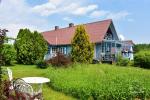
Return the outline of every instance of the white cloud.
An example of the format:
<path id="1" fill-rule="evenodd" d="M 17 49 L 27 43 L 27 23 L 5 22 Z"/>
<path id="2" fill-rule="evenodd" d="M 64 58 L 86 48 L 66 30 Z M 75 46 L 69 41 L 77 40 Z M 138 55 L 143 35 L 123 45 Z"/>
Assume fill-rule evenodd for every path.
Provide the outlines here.
<path id="1" fill-rule="evenodd" d="M 7 35 L 12 37 L 16 37 L 18 32 L 20 28 L 28 28 L 32 30 L 38 30 L 40 31 L 45 29 L 47 27 L 43 27 L 48 24 L 47 23 L 46 19 L 44 19 L 40 17 L 33 15 L 33 13 L 31 11 L 31 7 L 29 7 L 27 3 L 26 4 L 25 0 L 3 0 L 0 5 L 0 14 L 1 12 L 0 19 L 0 23 L 2 23 L 0 27 L 1 28 L 5 28 L 9 30 L 9 33 L 8 31 Z"/>
<path id="2" fill-rule="evenodd" d="M 54 5 L 50 2 L 45 4 L 35 6 L 32 10 L 34 12 L 39 13 L 43 16 L 47 16 L 52 14 L 56 12 L 56 6 Z"/>
<path id="3" fill-rule="evenodd" d="M 86 15 L 87 13 L 92 11 L 98 8 L 98 6 L 96 5 L 87 5 L 89 6 L 81 7 L 74 9 L 75 10 L 71 12 L 75 15 Z"/>
<path id="4" fill-rule="evenodd" d="M 109 12 L 110 11 L 100 10 L 96 10 L 94 11 L 90 14 L 91 19 L 92 18 L 96 18 L 106 16 Z"/>
<path id="5" fill-rule="evenodd" d="M 113 12 L 109 13 L 106 17 L 106 18 L 116 20 L 118 20 L 126 18 L 130 13 L 126 11 L 123 11 L 119 12 L 115 12 L 117 13 Z"/>
<path id="6" fill-rule="evenodd" d="M 49 0 L 49 3 L 51 3 L 55 5 L 59 5 L 63 3 L 65 0 Z"/>
<path id="7" fill-rule="evenodd" d="M 37 5 L 32 8 L 32 11 L 37 13 L 43 16 L 48 16 L 54 14 L 56 14 L 65 13 L 79 16 L 88 14 L 90 12 L 98 8 L 98 5 L 91 4 L 87 5 L 82 5 L 82 1 L 73 0 L 71 3 L 71 1 L 59 0 L 54 1 L 56 0 L 48 0 L 50 1 L 46 3 L 41 5 Z"/>
<path id="8" fill-rule="evenodd" d="M 71 22 L 73 20 L 69 17 L 65 17 L 62 19 L 68 22 Z"/>
<path id="9" fill-rule="evenodd" d="M 125 41 L 125 38 L 123 34 L 119 34 L 119 39 L 123 41 L 124 39 Z"/>
<path id="10" fill-rule="evenodd" d="M 89 17 L 92 18 L 102 18 L 109 19 L 118 20 L 116 21 L 121 20 L 127 18 L 128 15 L 129 17 L 130 13 L 126 11 L 121 11 L 117 12 L 102 10 L 96 10 L 92 12 Z M 134 19 L 127 19 L 128 21 L 132 21 Z"/>

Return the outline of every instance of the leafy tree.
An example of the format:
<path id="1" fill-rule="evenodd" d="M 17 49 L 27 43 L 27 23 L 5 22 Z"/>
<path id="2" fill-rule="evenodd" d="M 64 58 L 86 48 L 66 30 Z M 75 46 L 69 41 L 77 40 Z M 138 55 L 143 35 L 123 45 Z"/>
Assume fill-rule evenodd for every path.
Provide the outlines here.
<path id="1" fill-rule="evenodd" d="M 16 50 L 15 50 L 13 45 L 9 44 L 4 44 L 2 52 L 3 58 L 4 62 L 3 60 L 3 65 L 11 65 L 11 62 L 15 60 L 16 56 Z"/>
<path id="2" fill-rule="evenodd" d="M 134 52 L 136 53 L 140 51 L 149 50 L 150 50 L 150 44 L 136 44 L 134 47 Z"/>
<path id="3" fill-rule="evenodd" d="M 18 63 L 27 64 L 35 64 L 36 60 L 43 59 L 45 54 L 47 51 L 47 44 L 42 35 L 36 31 L 32 32 L 28 29 L 20 29 L 20 30 L 17 37 L 16 41 L 14 45 L 15 45 L 15 48 L 17 52 L 17 61 Z"/>
<path id="4" fill-rule="evenodd" d="M 134 57 L 134 62 L 135 66 L 139 66 L 143 68 L 147 68 L 150 69 L 150 52 L 148 51 L 141 51 L 137 53 L 136 54 Z"/>
<path id="5" fill-rule="evenodd" d="M 74 37 L 71 43 L 72 48 L 71 53 L 72 60 L 75 62 L 87 63 L 91 63 L 93 58 L 94 51 L 94 47 L 92 43 L 90 43 L 89 37 L 83 25 L 78 25 L 80 26 L 77 26 Z"/>

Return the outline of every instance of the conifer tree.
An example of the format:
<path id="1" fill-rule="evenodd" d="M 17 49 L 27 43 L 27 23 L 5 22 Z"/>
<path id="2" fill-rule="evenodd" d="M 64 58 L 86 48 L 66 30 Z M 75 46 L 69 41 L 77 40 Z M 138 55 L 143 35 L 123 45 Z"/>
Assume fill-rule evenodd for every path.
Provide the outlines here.
<path id="1" fill-rule="evenodd" d="M 83 25 L 78 25 L 80 26 L 77 26 L 74 37 L 71 44 L 72 48 L 71 53 L 72 60 L 75 62 L 86 63 L 91 63 L 93 58 L 94 51 L 94 47 L 92 43 L 90 43 L 89 37 Z"/>
<path id="2" fill-rule="evenodd" d="M 42 60 L 47 51 L 47 44 L 42 35 L 36 31 L 34 32 L 32 32 L 28 29 L 20 29 L 20 30 L 17 37 L 16 41 L 14 45 L 15 45 L 15 48 L 17 52 L 17 62 L 23 64 L 35 64 L 36 60 Z"/>

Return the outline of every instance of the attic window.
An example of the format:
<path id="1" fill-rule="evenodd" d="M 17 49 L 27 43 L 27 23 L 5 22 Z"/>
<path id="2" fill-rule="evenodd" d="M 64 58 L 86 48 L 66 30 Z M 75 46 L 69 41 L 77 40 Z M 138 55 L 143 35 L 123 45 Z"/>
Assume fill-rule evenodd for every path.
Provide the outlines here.
<path id="1" fill-rule="evenodd" d="M 111 33 L 107 33 L 107 34 L 104 39 L 109 40 L 113 40 L 113 35 Z"/>

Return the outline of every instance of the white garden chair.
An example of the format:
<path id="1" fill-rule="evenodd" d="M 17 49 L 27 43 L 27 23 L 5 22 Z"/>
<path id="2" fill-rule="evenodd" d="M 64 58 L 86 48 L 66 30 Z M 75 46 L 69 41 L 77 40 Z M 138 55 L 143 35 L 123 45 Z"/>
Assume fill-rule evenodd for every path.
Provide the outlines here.
<path id="1" fill-rule="evenodd" d="M 12 70 L 11 69 L 7 67 L 8 77 L 9 77 L 9 81 L 12 81 L 13 77 L 12 74 Z"/>
<path id="2" fill-rule="evenodd" d="M 32 100 L 41 100 L 41 93 L 37 93 L 35 94 L 31 85 L 25 82 L 25 81 L 21 79 L 17 79 L 13 82 L 13 86 L 16 93 L 17 97 L 20 97 L 17 99 L 21 100 L 19 99 Z"/>
<path id="3" fill-rule="evenodd" d="M 12 70 L 11 69 L 7 67 L 7 71 L 9 79 L 9 80 L 11 83 L 10 87 L 8 88 L 11 90 L 13 90 L 12 80 L 13 80 Z"/>

